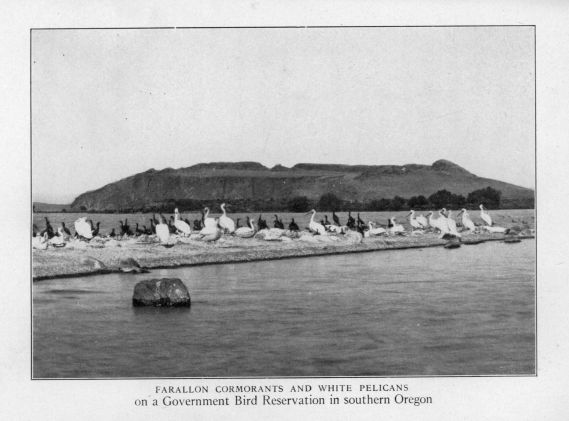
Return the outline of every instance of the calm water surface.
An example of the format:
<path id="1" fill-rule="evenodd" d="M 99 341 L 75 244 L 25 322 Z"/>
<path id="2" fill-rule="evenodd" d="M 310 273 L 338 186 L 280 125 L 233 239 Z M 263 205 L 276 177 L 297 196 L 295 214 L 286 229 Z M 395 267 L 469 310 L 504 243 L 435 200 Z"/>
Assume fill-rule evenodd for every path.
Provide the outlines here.
<path id="1" fill-rule="evenodd" d="M 158 270 L 142 275 L 121 274 L 42 281 L 33 284 L 33 377 L 128 377 L 349 376 L 530 374 L 535 373 L 535 241 L 527 240 L 518 244 L 488 243 L 451 250 L 440 248 L 378 252 L 251 263 Z M 192 307 L 188 309 L 133 308 L 131 302 L 134 283 L 154 277 L 179 277 L 187 285 L 192 297 Z"/>

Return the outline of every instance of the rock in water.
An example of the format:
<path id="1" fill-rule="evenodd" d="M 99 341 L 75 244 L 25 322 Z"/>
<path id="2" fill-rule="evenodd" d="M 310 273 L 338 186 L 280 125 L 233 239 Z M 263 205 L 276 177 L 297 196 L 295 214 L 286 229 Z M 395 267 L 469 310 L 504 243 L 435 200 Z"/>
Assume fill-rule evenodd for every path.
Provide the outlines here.
<path id="1" fill-rule="evenodd" d="M 135 285 L 133 295 L 133 306 L 152 306 L 159 307 L 190 306 L 190 295 L 185 285 L 180 279 L 174 278 L 164 278 L 162 279 L 154 279 L 142 281 Z"/>

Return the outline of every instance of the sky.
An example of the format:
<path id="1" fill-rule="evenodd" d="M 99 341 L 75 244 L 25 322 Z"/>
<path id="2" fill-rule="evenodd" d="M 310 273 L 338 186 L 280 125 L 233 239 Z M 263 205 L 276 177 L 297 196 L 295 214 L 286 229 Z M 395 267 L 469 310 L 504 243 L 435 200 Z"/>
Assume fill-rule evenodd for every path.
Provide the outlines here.
<path id="1" fill-rule="evenodd" d="M 430 164 L 439 159 L 451 160 L 477 175 L 534 188 L 534 29 L 530 27 L 466 27 L 408 28 L 323 28 L 96 30 L 36 30 L 32 32 L 32 200 L 68 204 L 79 194 L 149 169 L 180 168 L 203 162 L 230 161 L 256 161 L 270 167 L 279 164 L 290 166 L 302 162 L 379 165 Z"/>

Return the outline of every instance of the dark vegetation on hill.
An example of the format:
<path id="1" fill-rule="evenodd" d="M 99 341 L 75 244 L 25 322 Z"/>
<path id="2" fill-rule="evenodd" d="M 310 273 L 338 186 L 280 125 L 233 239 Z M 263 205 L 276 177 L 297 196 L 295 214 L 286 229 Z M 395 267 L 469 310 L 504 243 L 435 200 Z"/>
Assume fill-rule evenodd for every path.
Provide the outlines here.
<path id="1" fill-rule="evenodd" d="M 380 166 L 300 163 L 290 168 L 278 165 L 270 169 L 257 162 L 217 163 L 204 163 L 180 169 L 149 170 L 107 185 L 99 189 L 81 194 L 66 208 L 66 212 L 139 212 L 152 211 L 170 212 L 176 207 L 188 211 L 197 210 L 205 206 L 216 207 L 223 201 L 231 203 L 233 212 L 248 211 L 305 211 L 314 207 L 321 210 L 367 210 L 371 211 L 415 209 L 477 207 L 481 202 L 488 208 L 534 208 L 534 190 L 495 180 L 479 177 L 450 161 L 440 160 L 430 165 L 411 164 L 402 166 L 388 165 Z"/>

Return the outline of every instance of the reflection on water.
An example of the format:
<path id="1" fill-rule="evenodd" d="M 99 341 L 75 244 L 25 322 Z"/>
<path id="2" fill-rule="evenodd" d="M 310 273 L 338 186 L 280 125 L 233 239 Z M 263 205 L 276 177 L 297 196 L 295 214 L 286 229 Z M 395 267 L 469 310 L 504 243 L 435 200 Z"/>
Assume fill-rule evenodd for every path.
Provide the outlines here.
<path id="1" fill-rule="evenodd" d="M 437 248 L 355 254 L 264 262 L 157 270 L 143 275 L 118 274 L 37 282 L 33 287 L 33 377 L 192 377 L 275 376 L 361 376 L 531 374 L 535 372 L 535 290 L 534 285 L 535 241 L 524 241 L 518 244 L 489 243 L 452 250 Z M 192 298 L 192 308 L 133 308 L 131 302 L 134 283 L 153 277 L 180 277 L 188 287 Z"/>

